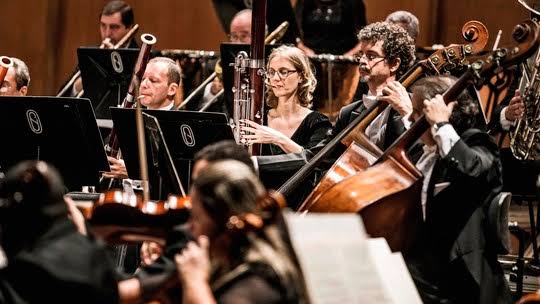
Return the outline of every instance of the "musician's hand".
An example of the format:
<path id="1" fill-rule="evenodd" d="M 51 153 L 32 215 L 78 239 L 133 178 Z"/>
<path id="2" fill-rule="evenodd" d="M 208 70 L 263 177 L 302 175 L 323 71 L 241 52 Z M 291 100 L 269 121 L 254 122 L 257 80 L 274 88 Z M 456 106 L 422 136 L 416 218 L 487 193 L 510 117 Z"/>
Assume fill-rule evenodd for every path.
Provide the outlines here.
<path id="1" fill-rule="evenodd" d="M 68 207 L 68 216 L 72 221 L 76 227 L 79 233 L 83 235 L 87 235 L 87 232 L 85 223 L 85 219 L 82 213 L 76 206 L 73 200 L 69 197 L 65 196 L 64 199 L 65 202 Z"/>
<path id="2" fill-rule="evenodd" d="M 423 111 L 428 122 L 431 125 L 442 122 L 448 122 L 451 116 L 452 111 L 457 102 L 452 102 L 447 105 L 444 101 L 442 96 L 439 94 L 430 100 L 424 100 L 424 107 Z"/>
<path id="3" fill-rule="evenodd" d="M 112 178 L 123 179 L 128 178 L 127 169 L 126 169 L 124 161 L 122 159 L 118 159 L 108 156 L 108 159 L 111 170 L 110 172 L 105 172 L 104 171 L 103 176 L 107 178 Z"/>
<path id="4" fill-rule="evenodd" d="M 198 282 L 208 282 L 210 277 L 211 267 L 209 255 L 209 239 L 205 236 L 200 236 L 197 243 L 195 242 L 189 242 L 186 248 L 180 253 L 175 255 L 175 261 L 180 281 L 183 282 L 193 281 Z"/>
<path id="5" fill-rule="evenodd" d="M 266 126 L 260 125 L 252 121 L 248 120 L 241 120 L 240 131 L 244 133 L 241 137 L 241 141 L 248 144 L 258 143 L 265 144 L 273 144 L 280 145 L 286 140 L 286 136 L 282 133 L 276 130 Z M 246 133 L 252 133 L 250 134 L 245 134 Z"/>
<path id="6" fill-rule="evenodd" d="M 387 102 L 390 105 L 403 117 L 411 113 L 413 109 L 411 100 L 409 94 L 405 88 L 399 81 L 393 81 L 386 84 L 382 91 L 383 95 L 378 98 L 381 101 Z"/>
<path id="7" fill-rule="evenodd" d="M 162 248 L 158 243 L 152 242 L 143 242 L 141 246 L 140 253 L 141 261 L 144 266 L 147 266 L 152 264 L 162 253 Z"/>
<path id="8" fill-rule="evenodd" d="M 103 48 L 110 49 L 114 48 L 114 45 L 112 43 L 110 38 L 106 38 L 102 41 L 101 46 L 103 46 Z"/>
<path id="9" fill-rule="evenodd" d="M 223 85 L 221 81 L 218 77 L 215 77 L 213 81 L 212 82 L 210 90 L 212 94 L 212 95 L 216 95 L 220 91 L 223 89 Z"/>
<path id="10" fill-rule="evenodd" d="M 516 90 L 514 96 L 507 107 L 505 112 L 505 116 L 508 121 L 514 121 L 520 118 L 520 117 L 523 113 L 525 109 L 525 106 L 523 102 L 523 99 L 519 90 Z"/>

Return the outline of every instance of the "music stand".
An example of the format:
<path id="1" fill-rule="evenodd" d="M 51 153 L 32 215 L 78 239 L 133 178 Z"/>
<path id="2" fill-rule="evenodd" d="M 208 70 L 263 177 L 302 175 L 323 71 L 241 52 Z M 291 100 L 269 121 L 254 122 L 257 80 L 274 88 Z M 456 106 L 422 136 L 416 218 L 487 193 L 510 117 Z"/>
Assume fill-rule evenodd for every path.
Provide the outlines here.
<path id="1" fill-rule="evenodd" d="M 164 139 L 159 143 L 159 134 L 155 132 L 156 127 L 149 125 L 147 115 L 145 121 L 147 158 L 150 180 L 150 193 L 152 198 L 164 198 L 170 193 L 176 193 L 178 187 L 175 183 L 172 168 L 168 168 L 166 151 L 163 147 L 167 146 L 184 189 L 188 189 L 190 181 L 191 169 L 195 153 L 206 146 L 215 142 L 228 139 L 233 140 L 233 134 L 224 113 L 181 111 L 147 110 L 147 109 L 142 112 L 156 118 Z M 130 179 L 141 180 L 139 166 L 136 130 L 135 109 L 117 108 L 110 108 L 112 117 L 124 160 Z"/>
<path id="2" fill-rule="evenodd" d="M 90 98 L 99 124 L 107 124 L 107 120 L 110 122 L 111 117 L 109 107 L 114 106 L 120 106 L 127 93 L 134 67 L 139 53 L 139 49 L 104 49 L 93 47 L 78 47 L 77 52 L 78 60 L 84 89 L 84 93 L 83 97 Z"/>
<path id="3" fill-rule="evenodd" d="M 100 171 L 110 171 L 103 144 L 90 101 L 83 98 L 28 97 L 0 97 L 0 141 L 4 143 L 4 147 L 0 151 L 0 167 L 3 171 L 23 160 L 43 160 L 55 166 L 63 176 L 66 187 L 72 191 L 80 191 L 82 186 L 97 186 L 99 182 Z"/>
<path id="4" fill-rule="evenodd" d="M 232 88 L 234 83 L 234 66 L 235 59 L 237 55 L 240 51 L 245 51 L 250 57 L 250 45 L 248 44 L 222 43 L 220 48 L 221 60 L 221 65 L 223 72 L 224 100 L 227 107 L 229 113 L 233 113 L 233 106 L 234 96 L 232 92 Z M 265 67 L 267 62 L 268 57 L 273 49 L 280 46 L 278 43 L 273 45 L 265 45 Z"/>

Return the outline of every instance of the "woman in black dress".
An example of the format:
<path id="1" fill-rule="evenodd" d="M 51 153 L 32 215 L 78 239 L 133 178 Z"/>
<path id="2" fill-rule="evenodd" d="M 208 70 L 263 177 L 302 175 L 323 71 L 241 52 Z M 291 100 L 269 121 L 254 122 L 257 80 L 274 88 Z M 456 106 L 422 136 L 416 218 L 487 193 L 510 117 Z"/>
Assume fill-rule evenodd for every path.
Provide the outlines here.
<path id="1" fill-rule="evenodd" d="M 331 124 L 327 117 L 310 109 L 313 95 L 317 82 L 307 56 L 299 48 L 288 46 L 282 46 L 273 50 L 268 59 L 266 85 L 267 91 L 266 102 L 269 109 L 265 118 L 265 127 L 248 120 L 242 129 L 252 134 L 243 135 L 242 139 L 249 143 L 270 144 L 262 149 L 264 154 L 298 153 L 313 146 L 323 139 L 330 128 Z"/>

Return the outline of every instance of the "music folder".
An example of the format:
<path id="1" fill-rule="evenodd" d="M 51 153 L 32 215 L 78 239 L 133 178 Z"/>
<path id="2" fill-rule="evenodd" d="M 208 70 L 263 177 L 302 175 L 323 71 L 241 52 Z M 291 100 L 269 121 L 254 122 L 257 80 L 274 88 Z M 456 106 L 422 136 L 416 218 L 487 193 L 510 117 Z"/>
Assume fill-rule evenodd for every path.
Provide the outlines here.
<path id="1" fill-rule="evenodd" d="M 225 114 L 221 113 L 205 112 L 154 110 L 144 110 L 146 150 L 149 175 L 150 194 L 153 199 L 164 199 L 170 193 L 179 194 L 174 172 L 172 166 L 173 165 L 180 179 L 182 187 L 187 190 L 189 186 L 194 156 L 198 151 L 208 145 L 221 140 L 233 140 L 232 130 L 228 124 Z M 136 129 L 135 109 L 117 108 L 110 108 L 114 125 L 118 138 L 122 155 L 127 169 L 129 178 L 136 180 L 141 180 L 140 172 L 138 143 Z M 157 123 L 152 123 L 153 117 L 157 119 Z M 173 164 L 169 163 L 169 154 Z"/>
<path id="2" fill-rule="evenodd" d="M 10 167 L 24 160 L 42 160 L 51 164 L 59 170 L 63 177 L 67 188 L 72 191 L 80 191 L 82 186 L 98 186 L 101 171 L 110 171 L 103 144 L 90 101 L 84 98 L 30 97 L 0 97 L 0 140 L 4 145 L 0 152 L 0 170 L 4 172 Z"/>
<path id="3" fill-rule="evenodd" d="M 79 47 L 77 50 L 78 61 L 81 74 L 84 91 L 83 97 L 90 99 L 92 103 L 99 125 L 110 125 L 111 114 L 108 107 L 115 106 L 120 106 L 127 93 L 134 67 L 139 53 L 139 49 L 104 49 L 93 47 Z"/>

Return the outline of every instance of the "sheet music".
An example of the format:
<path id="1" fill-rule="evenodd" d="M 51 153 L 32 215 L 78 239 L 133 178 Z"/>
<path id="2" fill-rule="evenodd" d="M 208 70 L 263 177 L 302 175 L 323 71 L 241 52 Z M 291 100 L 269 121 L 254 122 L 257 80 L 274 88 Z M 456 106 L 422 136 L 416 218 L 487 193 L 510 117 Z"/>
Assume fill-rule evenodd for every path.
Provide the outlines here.
<path id="1" fill-rule="evenodd" d="M 312 304 L 355 303 L 421 303 L 419 299 L 415 301 L 405 302 L 397 295 L 392 295 L 395 282 L 385 282 L 386 277 L 394 277 L 395 281 L 400 281 L 402 276 L 396 270 L 403 271 L 404 264 L 399 269 L 399 259 L 393 256 L 384 239 L 373 242 L 368 239 L 359 216 L 355 214 L 313 214 L 301 215 L 289 213 L 285 215 L 292 244 L 303 272 L 310 299 Z M 383 267 L 376 266 L 380 263 L 387 264 Z M 399 293 L 409 297 L 408 292 Z M 372 258 L 373 254 L 377 254 L 377 259 Z M 413 286 L 413 294 L 417 293 Z"/>

